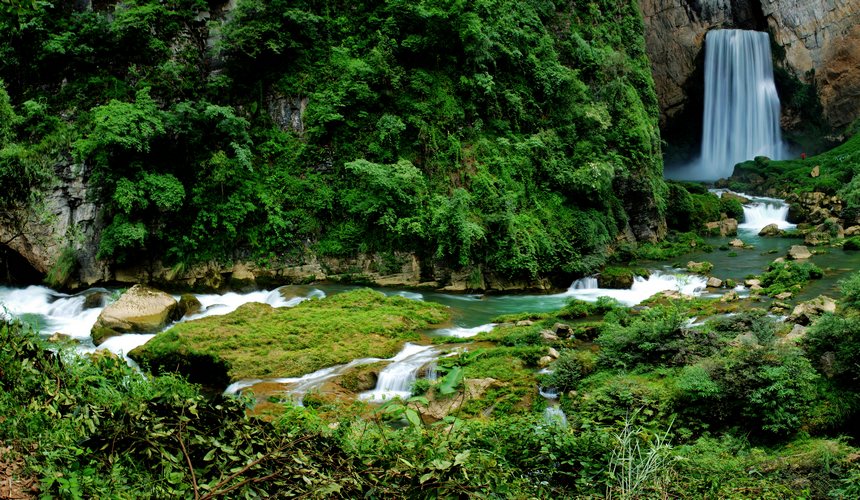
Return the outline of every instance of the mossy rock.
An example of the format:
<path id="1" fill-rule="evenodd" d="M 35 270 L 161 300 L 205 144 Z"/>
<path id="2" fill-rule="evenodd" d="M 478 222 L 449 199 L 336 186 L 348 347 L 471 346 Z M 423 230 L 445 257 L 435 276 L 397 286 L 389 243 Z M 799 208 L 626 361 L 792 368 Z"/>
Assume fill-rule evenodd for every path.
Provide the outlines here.
<path id="1" fill-rule="evenodd" d="M 598 276 L 598 285 L 600 288 L 617 289 L 628 289 L 632 287 L 635 276 L 634 270 L 622 267 L 606 267 Z"/>
<path id="2" fill-rule="evenodd" d="M 446 321 L 451 317 L 448 308 L 439 304 L 416 301 L 400 297 L 392 297 L 367 289 L 360 289 L 321 299 L 308 300 L 292 308 L 273 308 L 267 304 L 253 303 L 245 304 L 232 313 L 180 323 L 153 338 L 150 342 L 131 351 L 128 356 L 154 372 L 177 371 L 204 385 L 217 386 L 241 379 L 296 377 L 327 367 L 366 357 L 388 358 L 398 352 L 406 340 L 419 340 L 418 330 Z"/>
<path id="3" fill-rule="evenodd" d="M 691 261 L 687 263 L 687 270 L 692 273 L 707 275 L 713 270 L 714 265 L 710 262 L 706 261 L 698 262 Z"/>

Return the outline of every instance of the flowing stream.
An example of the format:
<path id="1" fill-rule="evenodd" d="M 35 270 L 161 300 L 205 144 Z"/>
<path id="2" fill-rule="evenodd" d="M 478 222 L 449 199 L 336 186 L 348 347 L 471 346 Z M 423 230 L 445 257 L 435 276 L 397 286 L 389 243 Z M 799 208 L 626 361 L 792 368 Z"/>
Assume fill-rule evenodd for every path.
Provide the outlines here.
<path id="1" fill-rule="evenodd" d="M 594 276 L 575 280 L 567 290 L 560 293 L 540 295 L 499 295 L 449 294 L 430 291 L 419 292 L 393 289 L 379 289 L 387 294 L 441 303 L 452 308 L 455 325 L 429 332 L 430 336 L 471 337 L 491 330 L 497 325 L 491 320 L 500 315 L 524 312 L 546 312 L 559 309 L 573 298 L 592 302 L 603 296 L 610 297 L 627 306 L 633 306 L 661 291 L 672 290 L 695 296 L 706 294 L 705 278 L 678 270 L 663 262 L 645 263 L 652 270 L 649 278 L 636 277 L 630 289 L 602 289 Z M 103 307 L 85 308 L 86 295 L 98 292 L 110 300 L 111 290 L 95 289 L 73 295 L 63 294 L 41 286 L 32 286 L 24 288 L 0 287 L 0 302 L 6 309 L 2 314 L 18 317 L 32 324 L 46 336 L 59 332 L 66 334 L 80 343 L 79 350 L 89 352 L 96 350 L 89 333 Z M 325 368 L 301 377 L 266 380 L 242 380 L 231 385 L 226 392 L 235 393 L 259 383 L 272 382 L 282 385 L 285 392 L 300 401 L 304 394 L 360 365 L 385 361 L 390 362 L 379 374 L 376 389 L 360 394 L 361 399 L 378 403 L 396 396 L 408 397 L 412 384 L 422 371 L 426 372 L 444 352 L 438 347 L 408 343 L 391 359 L 366 358 L 353 360 L 349 363 Z M 741 279 L 746 275 L 759 273 L 776 257 L 785 253 L 794 240 L 783 238 L 762 238 L 756 234 L 764 225 L 775 223 L 781 228 L 793 227 L 785 219 L 788 207 L 778 199 L 750 197 L 751 203 L 744 207 L 746 220 L 741 226 L 740 238 L 756 247 L 752 250 L 738 249 L 741 257 L 730 257 L 734 252 L 695 253 L 683 257 L 684 260 L 708 260 L 715 264 L 713 275 Z M 327 284 L 303 290 L 301 296 L 283 293 L 283 289 L 257 291 L 244 294 L 234 293 L 196 295 L 204 308 L 201 312 L 182 321 L 231 312 L 244 303 L 255 302 L 267 303 L 275 307 L 291 307 L 311 298 L 320 298 L 355 288 L 351 286 Z M 838 264 L 838 272 L 810 285 L 818 293 L 826 292 L 847 271 L 860 268 L 860 253 L 833 249 L 830 254 L 816 255 L 816 263 L 823 267 L 829 263 Z M 123 356 L 132 349 L 147 342 L 155 334 L 127 334 L 110 338 L 99 347 Z M 550 399 L 558 397 L 551 388 L 540 388 L 541 394 Z M 730 238 L 710 238 L 714 247 L 724 245 Z"/>

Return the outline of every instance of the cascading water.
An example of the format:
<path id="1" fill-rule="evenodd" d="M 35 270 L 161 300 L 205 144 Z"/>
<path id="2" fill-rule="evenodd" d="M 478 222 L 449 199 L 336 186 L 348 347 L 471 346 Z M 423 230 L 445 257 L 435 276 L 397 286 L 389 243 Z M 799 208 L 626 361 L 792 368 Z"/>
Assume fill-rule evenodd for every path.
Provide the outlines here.
<path id="1" fill-rule="evenodd" d="M 360 399 L 373 402 L 383 402 L 398 397 L 405 399 L 411 395 L 411 387 L 421 368 L 435 361 L 440 355 L 439 351 L 430 346 L 425 346 L 407 343 L 401 352 L 392 359 L 392 363 L 385 367 L 379 374 L 376 387 L 374 390 L 359 394 Z"/>
<path id="2" fill-rule="evenodd" d="M 780 104 L 774 83 L 769 35 L 764 32 L 740 30 L 714 30 L 707 33 L 705 44 L 705 100 L 701 157 L 698 162 L 670 175 L 675 178 L 690 180 L 714 180 L 730 176 L 735 164 L 761 156 L 777 159 L 785 157 L 785 149 L 782 141 L 779 121 L 780 115 Z"/>
<path id="3" fill-rule="evenodd" d="M 759 232 L 763 228 L 771 224 L 776 224 L 779 229 L 786 229 L 796 227 L 787 221 L 789 206 L 781 200 L 775 199 L 758 199 L 749 204 L 743 206 L 744 214 L 744 222 L 739 225 L 739 229 Z"/>
<path id="4" fill-rule="evenodd" d="M 695 296 L 700 294 L 706 289 L 706 279 L 700 276 L 681 273 L 668 274 L 658 271 L 653 271 L 648 278 L 635 277 L 631 289 L 607 289 L 599 288 L 595 278 L 585 278 L 575 281 L 572 285 L 563 295 L 569 297 L 592 302 L 603 296 L 610 297 L 627 306 L 633 306 L 652 296 L 657 293 L 668 290 L 674 290 L 686 295 L 691 295 Z"/>

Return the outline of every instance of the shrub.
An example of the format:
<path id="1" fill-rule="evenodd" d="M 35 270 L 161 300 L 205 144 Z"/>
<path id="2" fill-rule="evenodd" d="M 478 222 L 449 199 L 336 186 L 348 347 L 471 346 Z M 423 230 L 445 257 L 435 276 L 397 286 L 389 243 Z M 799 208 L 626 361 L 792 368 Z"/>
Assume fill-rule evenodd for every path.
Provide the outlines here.
<path id="1" fill-rule="evenodd" d="M 548 387 L 552 387 L 564 392 L 577 389 L 580 380 L 593 372 L 596 365 L 596 358 L 595 354 L 589 351 L 572 351 L 568 350 L 561 353 L 560 357 L 553 365 L 553 371 L 544 381 L 544 385 Z"/>

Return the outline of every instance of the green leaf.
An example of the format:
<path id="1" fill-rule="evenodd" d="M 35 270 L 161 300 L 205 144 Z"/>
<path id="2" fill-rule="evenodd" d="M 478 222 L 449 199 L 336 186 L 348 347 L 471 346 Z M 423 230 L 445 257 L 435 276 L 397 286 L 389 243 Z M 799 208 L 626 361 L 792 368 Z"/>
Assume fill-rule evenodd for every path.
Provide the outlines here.
<path id="1" fill-rule="evenodd" d="M 454 366 L 449 372 L 441 381 L 438 387 L 439 393 L 443 395 L 449 395 L 455 393 L 459 385 L 463 379 L 464 372 L 463 368 L 459 366 Z"/>
<path id="2" fill-rule="evenodd" d="M 420 428 L 422 424 L 420 417 L 415 410 L 410 408 L 405 411 L 406 419 L 411 423 L 414 428 Z"/>

